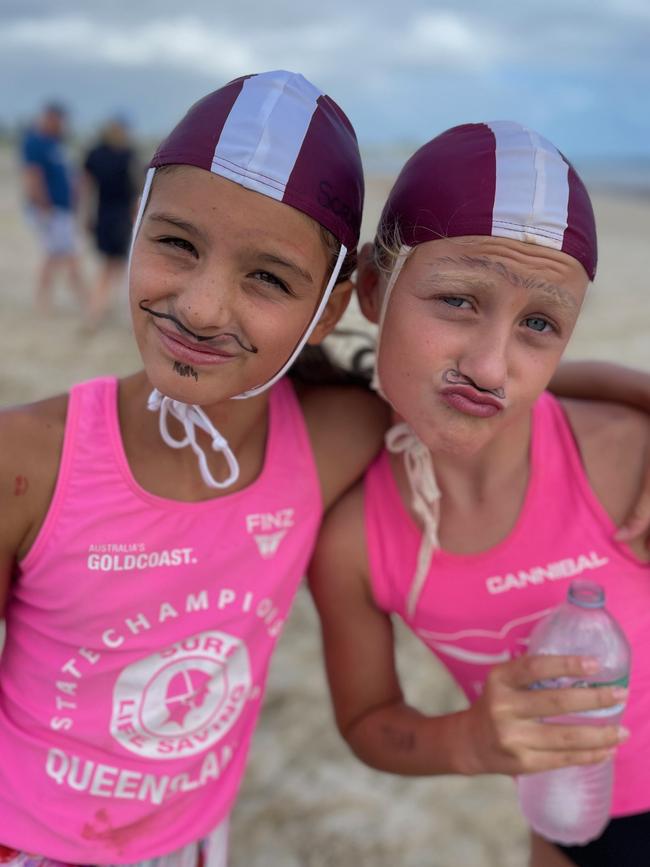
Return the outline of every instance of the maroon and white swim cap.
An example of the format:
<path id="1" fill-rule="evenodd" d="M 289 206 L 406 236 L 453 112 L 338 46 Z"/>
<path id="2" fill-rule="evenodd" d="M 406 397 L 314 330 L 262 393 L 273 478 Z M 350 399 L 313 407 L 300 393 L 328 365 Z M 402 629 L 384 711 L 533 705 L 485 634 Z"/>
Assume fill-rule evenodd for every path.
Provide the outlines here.
<path id="1" fill-rule="evenodd" d="M 195 103 L 168 137 L 158 148 L 150 164 L 152 168 L 175 164 L 191 165 L 205 169 L 302 211 L 327 229 L 349 250 L 354 249 L 359 241 L 364 189 L 362 167 L 357 141 L 352 125 L 338 105 L 300 74 L 280 70 L 238 78 Z"/>
<path id="2" fill-rule="evenodd" d="M 420 148 L 404 166 L 390 194 L 381 218 L 380 231 L 387 238 L 393 238 L 396 228 L 403 244 L 410 247 L 438 238 L 477 235 L 499 236 L 550 247 L 567 253 L 582 264 L 590 279 L 594 279 L 597 260 L 597 245 L 594 215 L 587 190 L 572 166 L 554 145 L 534 131 L 514 122 L 499 121 L 461 125 L 449 129 Z"/>

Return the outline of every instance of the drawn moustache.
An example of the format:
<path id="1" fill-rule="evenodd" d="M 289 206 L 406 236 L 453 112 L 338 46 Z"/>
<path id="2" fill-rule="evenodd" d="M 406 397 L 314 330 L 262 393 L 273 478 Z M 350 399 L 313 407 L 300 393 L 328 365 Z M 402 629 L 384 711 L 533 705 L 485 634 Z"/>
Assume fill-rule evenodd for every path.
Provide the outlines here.
<path id="1" fill-rule="evenodd" d="M 454 385 L 468 385 L 481 393 L 491 394 L 501 400 L 505 400 L 505 389 L 501 388 L 493 389 L 486 389 L 479 386 L 469 377 L 463 374 L 458 369 L 448 369 L 443 375 L 443 382 Z"/>
<path id="2" fill-rule="evenodd" d="M 258 354 L 258 348 L 252 344 L 248 344 L 237 334 L 233 332 L 223 332 L 217 335 L 207 336 L 203 336 L 196 334 L 188 328 L 173 315 L 156 311 L 146 305 L 146 299 L 137 303 L 140 309 L 156 318 L 171 321 L 180 332 L 190 337 L 194 340 L 200 343 L 216 343 L 225 337 L 232 338 L 244 350 L 253 354 Z"/>

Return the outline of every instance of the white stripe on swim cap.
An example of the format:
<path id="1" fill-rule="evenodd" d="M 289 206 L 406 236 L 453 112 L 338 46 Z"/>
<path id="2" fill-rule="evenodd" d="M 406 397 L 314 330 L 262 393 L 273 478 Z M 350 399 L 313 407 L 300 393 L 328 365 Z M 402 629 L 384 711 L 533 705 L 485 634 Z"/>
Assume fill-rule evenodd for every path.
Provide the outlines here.
<path id="1" fill-rule="evenodd" d="M 274 72 L 271 77 L 277 81 L 277 87 L 269 88 L 269 74 L 260 74 L 246 79 L 222 129 L 213 157 L 212 171 L 245 187 L 281 201 L 288 181 L 300 152 L 321 92 L 301 75 L 289 72 L 280 73 Z M 286 98 L 286 92 L 291 87 L 291 98 Z M 270 149 L 271 140 L 275 145 Z"/>
<path id="2" fill-rule="evenodd" d="M 568 202 L 569 198 L 568 165 L 554 146 L 544 138 L 516 123 L 500 121 L 487 124 L 496 138 L 496 180 L 492 227 L 492 234 L 561 250 L 568 219 Z"/>

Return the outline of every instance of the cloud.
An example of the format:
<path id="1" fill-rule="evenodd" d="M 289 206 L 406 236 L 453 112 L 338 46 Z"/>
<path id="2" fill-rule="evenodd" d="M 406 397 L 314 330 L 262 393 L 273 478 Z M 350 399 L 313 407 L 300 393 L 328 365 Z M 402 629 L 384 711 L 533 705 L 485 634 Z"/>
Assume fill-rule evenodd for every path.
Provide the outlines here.
<path id="1" fill-rule="evenodd" d="M 235 76 L 264 69 L 283 68 L 299 70 L 342 103 L 365 140 L 418 139 L 446 126 L 471 119 L 509 117 L 536 125 L 565 147 L 567 139 L 618 140 L 623 148 L 646 148 L 650 133 L 650 119 L 643 109 L 650 86 L 650 4 L 645 0 L 546 0 L 544 6 L 500 0 L 454 0 L 454 4 L 425 0 L 413 0 L 399 7 L 394 0 L 334 0 L 318 5 L 300 0 L 238 0 L 225 11 L 210 0 L 117 0 L 105 5 L 81 0 L 12 0 L 0 5 L 0 80 L 20 80 L 20 87 L 8 89 L 0 107 L 0 119 L 11 122 L 46 98 L 59 95 L 71 103 L 77 125 L 93 123 L 118 103 L 138 118 L 141 129 L 159 134 L 197 97 Z"/>

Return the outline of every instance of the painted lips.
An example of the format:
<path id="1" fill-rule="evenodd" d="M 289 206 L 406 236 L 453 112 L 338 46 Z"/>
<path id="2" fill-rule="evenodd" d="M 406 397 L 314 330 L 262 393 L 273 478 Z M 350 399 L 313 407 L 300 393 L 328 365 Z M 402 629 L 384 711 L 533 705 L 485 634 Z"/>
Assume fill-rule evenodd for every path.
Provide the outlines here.
<path id="1" fill-rule="evenodd" d="M 160 340 L 166 351 L 176 359 L 194 365 L 211 365 L 222 364 L 236 358 L 237 355 L 207 346 L 199 346 L 177 335 L 172 334 L 156 325 Z"/>
<path id="2" fill-rule="evenodd" d="M 467 415 L 483 418 L 489 418 L 501 412 L 504 408 L 503 404 L 496 397 L 480 392 L 469 386 L 456 385 L 443 388 L 440 393 L 443 401 L 452 408 Z"/>

